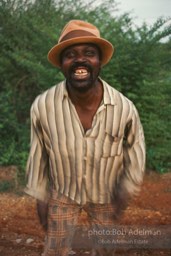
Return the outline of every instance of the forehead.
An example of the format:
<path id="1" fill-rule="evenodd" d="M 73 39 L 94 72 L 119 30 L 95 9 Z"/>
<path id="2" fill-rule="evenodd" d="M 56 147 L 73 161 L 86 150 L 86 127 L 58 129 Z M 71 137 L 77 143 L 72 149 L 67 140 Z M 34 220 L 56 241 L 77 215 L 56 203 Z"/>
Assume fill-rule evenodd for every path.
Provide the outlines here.
<path id="1" fill-rule="evenodd" d="M 100 50 L 98 46 L 92 43 L 78 43 L 80 44 L 75 44 L 70 46 L 66 48 L 62 51 L 61 55 L 65 52 L 71 50 L 78 50 L 83 49 L 83 50 L 88 48 L 92 48 L 98 52 L 99 54 L 100 52 Z"/>

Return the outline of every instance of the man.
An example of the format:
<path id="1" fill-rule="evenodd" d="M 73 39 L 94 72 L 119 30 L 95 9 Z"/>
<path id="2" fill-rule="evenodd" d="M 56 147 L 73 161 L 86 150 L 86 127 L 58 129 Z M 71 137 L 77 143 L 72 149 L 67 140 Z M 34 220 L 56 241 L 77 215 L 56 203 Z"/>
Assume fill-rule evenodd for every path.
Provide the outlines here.
<path id="1" fill-rule="evenodd" d="M 71 20 L 64 28 L 57 44 L 50 51 L 48 55 L 49 61 L 63 72 L 66 80 L 51 88 L 36 98 L 31 109 L 31 148 L 27 166 L 27 182 L 26 193 L 37 198 L 38 213 L 41 223 L 47 232 L 47 238 L 44 255 L 51 255 L 66 256 L 69 252 L 79 216 L 82 210 L 86 210 L 90 224 L 100 227 L 113 224 L 123 209 L 125 209 L 129 198 L 137 193 L 143 178 L 145 162 L 145 151 L 143 131 L 136 108 L 133 103 L 99 77 L 100 69 L 111 60 L 114 49 L 110 42 L 100 37 L 98 29 L 90 23 L 78 20 Z M 97 249 L 100 255 L 108 255 L 101 249 Z"/>

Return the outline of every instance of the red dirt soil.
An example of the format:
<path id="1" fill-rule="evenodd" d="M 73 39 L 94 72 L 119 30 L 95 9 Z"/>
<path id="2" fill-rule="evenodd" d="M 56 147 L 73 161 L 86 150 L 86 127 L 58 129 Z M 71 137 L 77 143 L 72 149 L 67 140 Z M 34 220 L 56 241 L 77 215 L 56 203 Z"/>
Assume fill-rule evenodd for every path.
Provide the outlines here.
<path id="1" fill-rule="evenodd" d="M 44 233 L 39 223 L 37 216 L 35 200 L 18 190 L 18 191 L 7 193 L 1 193 L 0 198 L 0 256 L 40 256 L 42 252 L 43 248 Z M 146 174 L 140 195 L 135 199 L 131 203 L 118 223 L 124 225 L 142 225 L 159 227 L 160 226 L 171 227 L 171 173 L 160 175 L 152 171 Z M 117 250 L 115 255 L 123 255 L 121 256 L 134 255 L 160 255 L 171 256 L 171 249 L 149 249 L 138 248 L 138 249 L 133 248 L 128 250 Z M 72 255 L 90 255 L 89 250 L 73 249 L 77 253 Z M 81 218 L 80 222 L 86 221 L 86 216 L 84 213 Z M 171 248 L 171 241 L 170 243 L 170 248 Z"/>

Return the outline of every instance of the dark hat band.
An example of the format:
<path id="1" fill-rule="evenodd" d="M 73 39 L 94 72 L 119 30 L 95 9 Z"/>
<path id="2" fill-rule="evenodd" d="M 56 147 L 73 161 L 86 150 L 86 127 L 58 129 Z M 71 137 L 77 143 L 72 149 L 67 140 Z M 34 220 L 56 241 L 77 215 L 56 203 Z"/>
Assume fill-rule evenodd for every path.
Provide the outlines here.
<path id="1" fill-rule="evenodd" d="M 72 31 L 68 33 L 63 37 L 59 40 L 59 43 L 70 39 L 81 37 L 92 36 L 90 37 L 94 36 L 92 37 L 97 37 L 97 36 L 90 32 L 81 30 L 76 30 Z"/>

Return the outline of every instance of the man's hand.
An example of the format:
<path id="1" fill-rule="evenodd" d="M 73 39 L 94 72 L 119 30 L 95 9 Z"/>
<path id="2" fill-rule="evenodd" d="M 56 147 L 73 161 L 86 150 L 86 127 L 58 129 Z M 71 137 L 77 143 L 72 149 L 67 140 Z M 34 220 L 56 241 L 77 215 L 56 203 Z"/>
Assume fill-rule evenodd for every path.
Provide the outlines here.
<path id="1" fill-rule="evenodd" d="M 48 204 L 43 202 L 39 200 L 37 200 L 37 210 L 40 222 L 44 230 L 47 231 L 48 223 L 47 219 L 48 215 Z"/>
<path id="2" fill-rule="evenodd" d="M 114 195 L 113 202 L 113 204 L 115 208 L 115 212 L 114 217 L 117 219 L 119 219 L 127 207 L 131 199 L 131 197 L 128 192 L 122 185 L 123 184 L 119 184 L 117 188 L 117 190 Z"/>

